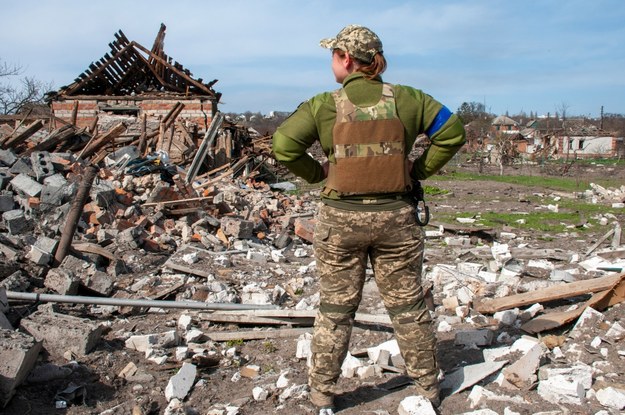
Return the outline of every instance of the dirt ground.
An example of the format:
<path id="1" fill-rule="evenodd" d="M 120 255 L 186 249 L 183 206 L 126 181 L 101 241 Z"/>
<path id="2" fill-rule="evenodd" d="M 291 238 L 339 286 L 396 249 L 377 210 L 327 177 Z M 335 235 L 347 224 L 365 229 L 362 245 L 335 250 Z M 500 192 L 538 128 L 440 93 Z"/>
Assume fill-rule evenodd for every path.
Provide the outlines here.
<path id="1" fill-rule="evenodd" d="M 161 366 L 147 360 L 143 353 L 125 348 L 124 341 L 128 333 L 139 334 L 157 333 L 175 329 L 180 314 L 193 314 L 196 327 L 204 331 L 224 331 L 253 330 L 253 326 L 211 323 L 202 320 L 202 313 L 184 310 L 172 310 L 163 312 L 143 310 L 129 314 L 94 312 L 93 307 L 81 305 L 57 305 L 62 312 L 98 321 L 107 326 L 104 337 L 93 352 L 69 362 L 61 356 L 41 355 L 39 363 L 52 363 L 70 368 L 71 375 L 21 386 L 8 406 L 0 410 L 0 414 L 60 414 L 75 415 L 98 414 L 163 414 L 167 405 L 164 392 L 169 380 L 178 370 L 182 364 L 171 357 Z M 237 342 L 206 342 L 206 348 L 216 353 L 211 363 L 196 363 L 198 370 L 195 385 L 184 401 L 180 414 L 313 414 L 314 410 L 300 390 L 282 402 L 276 382 L 283 373 L 292 385 L 306 385 L 306 360 L 296 358 L 297 337 Z M 545 205 L 554 194 L 548 189 L 479 181 L 450 181 L 433 178 L 428 184 L 450 191 L 447 195 L 429 197 L 433 225 L 442 212 L 531 210 L 537 208 L 522 201 L 527 194 L 545 194 Z M 400 374 L 385 371 L 381 376 L 364 379 L 342 377 L 338 383 L 337 413 L 343 415 L 370 414 L 395 414 L 402 399 L 412 394 L 403 384 L 404 377 Z M 525 405 L 501 401 L 489 401 L 488 408 L 503 415 L 505 408 L 520 414 L 530 414 L 543 411 L 565 414 L 593 414 L 605 409 L 594 399 L 588 399 L 583 406 L 547 402 L 537 394 L 536 383 L 516 392 L 498 390 L 489 378 L 479 384 L 499 394 L 526 398 Z M 546 238 L 544 234 L 523 232 L 518 235 L 516 244 L 536 249 L 561 249 L 580 254 L 607 232 L 608 227 L 596 227 L 583 232 L 575 231 Z M 453 333 L 438 333 L 438 355 L 441 368 L 445 373 L 462 366 L 482 361 L 482 351 L 455 346 Z M 392 330 L 383 326 L 357 324 L 352 335 L 350 351 L 354 352 L 374 346 L 393 338 Z M 441 239 L 430 239 L 426 248 L 426 271 L 438 264 L 457 264 L 475 245 L 463 250 L 445 245 Z M 617 343 L 605 345 L 608 349 L 607 369 L 598 382 L 625 385 L 625 358 L 617 353 L 624 346 Z M 439 410 L 441 414 L 457 414 L 473 411 L 467 399 L 470 389 L 445 397 Z M 275 273 L 266 283 L 270 286 L 286 283 L 281 278 L 292 278 L 300 266 L 309 264 L 314 258 L 308 257 L 299 258 L 289 254 L 285 269 L 292 271 L 281 277 Z M 380 313 L 381 303 L 373 282 L 368 282 L 360 311 L 373 314 Z M 71 384 L 79 386 L 77 395 L 67 408 L 55 409 L 55 396 Z M 167 259 L 167 255 L 147 254 L 142 260 L 142 274 L 157 272 Z M 583 177 L 621 177 L 625 184 L 625 171 L 600 168 L 585 169 Z M 129 362 L 134 362 L 146 376 L 135 381 L 129 381 L 117 376 Z M 281 305 L 291 309 L 300 299 L 313 296 L 317 289 L 314 281 Z M 625 323 L 624 306 L 617 305 L 604 311 L 606 321 Z M 598 361 L 597 352 L 584 345 L 578 360 L 588 364 Z M 237 377 L 240 368 L 247 365 L 260 366 L 260 375 L 255 378 Z M 265 401 L 254 401 L 251 390 L 258 386 L 265 388 L 270 393 Z M 255 265 L 242 260 L 233 260 L 232 267 L 250 271 Z M 515 232 L 514 224 L 502 224 L 500 229 L 494 229 L 495 239 L 500 231 Z M 27 314 L 34 305 L 22 305 L 13 309 L 13 313 Z M 500 328 L 514 338 L 525 334 L 518 329 Z M 434 286 L 434 294 L 438 305 L 445 294 L 440 287 Z M 568 325 L 551 333 L 557 335 L 564 334 L 572 328 Z M 625 225 L 625 211 L 616 218 Z M 234 357 L 227 353 L 233 346 L 238 350 Z M 588 338 L 592 339 L 598 333 L 588 332 Z M 226 273 L 226 278 L 234 278 L 233 274 Z M 239 407 L 237 412 L 228 407 Z M 296 241 L 302 247 L 306 242 Z M 561 308 L 571 304 L 563 302 Z"/>

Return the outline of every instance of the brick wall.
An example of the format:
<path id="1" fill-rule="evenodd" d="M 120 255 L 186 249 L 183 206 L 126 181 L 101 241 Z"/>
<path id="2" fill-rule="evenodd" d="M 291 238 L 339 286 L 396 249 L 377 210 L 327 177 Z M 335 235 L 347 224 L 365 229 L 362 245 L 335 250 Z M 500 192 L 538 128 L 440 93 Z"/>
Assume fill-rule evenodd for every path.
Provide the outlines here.
<path id="1" fill-rule="evenodd" d="M 75 103 L 77 101 L 78 103 L 76 123 L 78 127 L 90 127 L 99 113 L 101 107 L 139 107 L 138 117 L 140 118 L 145 113 L 149 119 L 158 120 L 164 118 L 168 112 L 172 109 L 179 100 L 177 99 L 143 99 L 139 100 L 127 99 L 106 99 L 101 100 L 79 99 L 80 100 L 72 100 L 56 101 L 52 103 L 52 109 L 55 116 L 67 122 L 71 122 Z M 196 123 L 200 129 L 206 129 L 211 122 L 212 104 L 210 100 L 196 99 L 188 99 L 186 100 L 180 100 L 185 106 L 176 119 L 183 121 L 190 121 Z"/>

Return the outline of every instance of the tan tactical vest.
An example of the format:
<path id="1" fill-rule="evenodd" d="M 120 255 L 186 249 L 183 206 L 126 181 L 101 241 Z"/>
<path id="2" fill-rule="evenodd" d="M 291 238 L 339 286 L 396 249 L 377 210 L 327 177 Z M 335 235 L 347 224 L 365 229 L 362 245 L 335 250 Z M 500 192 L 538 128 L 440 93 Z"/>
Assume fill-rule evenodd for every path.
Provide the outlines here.
<path id="1" fill-rule="evenodd" d="M 371 107 L 358 107 L 351 102 L 342 88 L 333 92 L 337 114 L 333 132 L 333 144 L 336 163 L 330 163 L 325 191 L 335 190 L 339 195 L 356 195 L 402 193 L 408 189 L 410 181 L 407 168 L 404 132 L 404 127 L 397 115 L 396 106 L 392 85 L 384 83 L 381 100 Z"/>

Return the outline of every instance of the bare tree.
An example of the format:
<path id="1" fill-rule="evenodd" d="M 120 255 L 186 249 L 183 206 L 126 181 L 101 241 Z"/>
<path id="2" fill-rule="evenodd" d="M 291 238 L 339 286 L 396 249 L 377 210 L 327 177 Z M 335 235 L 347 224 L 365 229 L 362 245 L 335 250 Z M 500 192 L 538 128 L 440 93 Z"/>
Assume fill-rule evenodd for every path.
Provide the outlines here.
<path id="1" fill-rule="evenodd" d="M 6 82 L 0 82 L 0 114 L 12 114 L 19 113 L 23 108 L 32 104 L 40 104 L 44 102 L 45 93 L 53 88 L 51 83 L 45 83 L 34 78 L 25 76 L 20 79 L 18 84 Z M 23 74 L 23 68 L 18 65 L 12 65 L 0 60 L 0 78 L 5 79 Z"/>
<path id="2" fill-rule="evenodd" d="M 495 155 L 497 158 L 497 162 L 500 168 L 500 175 L 503 176 L 504 166 L 511 165 L 515 162 L 519 156 L 519 154 L 515 144 L 513 135 L 497 134 L 495 137 L 493 144 L 494 144 Z"/>
<path id="3" fill-rule="evenodd" d="M 561 116 L 563 124 L 566 120 L 568 110 L 570 106 L 567 102 L 563 101 L 557 106 L 556 107 L 556 114 L 558 114 L 558 112 Z M 556 116 L 557 119 L 557 115 Z"/>

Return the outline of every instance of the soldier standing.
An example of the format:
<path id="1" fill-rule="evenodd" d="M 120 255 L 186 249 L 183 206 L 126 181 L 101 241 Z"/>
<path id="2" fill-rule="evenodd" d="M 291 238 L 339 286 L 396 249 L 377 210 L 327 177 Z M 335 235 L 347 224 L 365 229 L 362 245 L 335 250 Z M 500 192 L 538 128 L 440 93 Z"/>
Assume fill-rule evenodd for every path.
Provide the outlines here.
<path id="1" fill-rule="evenodd" d="M 347 25 L 335 37 L 321 40 L 320 45 L 332 51 L 332 70 L 341 89 L 319 94 L 305 102 L 279 127 L 273 137 L 273 149 L 276 159 L 310 184 L 326 180 L 322 193 L 313 242 L 320 283 L 320 307 L 315 321 L 312 345 L 312 366 L 309 371 L 310 399 L 322 414 L 333 415 L 334 388 L 341 372 L 341 365 L 347 353 L 355 314 L 361 301 L 367 265 L 370 260 L 378 288 L 393 325 L 398 344 L 417 393 L 428 398 L 435 406 L 439 405 L 439 371 L 436 361 L 436 340 L 429 311 L 426 306 L 421 280 L 425 234 L 416 220 L 411 190 L 415 182 L 433 175 L 449 161 L 465 142 L 465 132 L 460 120 L 440 103 L 420 90 L 407 86 L 384 83 L 381 76 L 386 67 L 381 40 L 372 30 L 358 25 Z M 419 134 L 426 134 L 432 143 L 413 164 L 406 156 Z M 323 165 L 306 152 L 317 139 L 328 159 Z"/>

